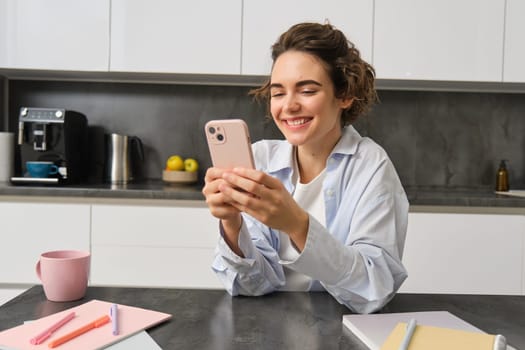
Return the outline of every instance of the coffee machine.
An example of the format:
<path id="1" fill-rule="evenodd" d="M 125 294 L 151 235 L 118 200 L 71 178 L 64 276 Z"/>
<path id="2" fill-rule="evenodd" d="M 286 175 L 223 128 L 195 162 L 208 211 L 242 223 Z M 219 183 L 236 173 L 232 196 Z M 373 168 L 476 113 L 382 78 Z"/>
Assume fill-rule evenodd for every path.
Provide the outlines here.
<path id="1" fill-rule="evenodd" d="M 15 157 L 15 176 L 10 179 L 13 184 L 74 184 L 83 182 L 87 176 L 88 137 L 87 118 L 81 113 L 61 108 L 38 108 L 22 107 L 19 114 L 18 139 Z M 58 170 L 55 174 L 44 177 L 34 177 L 28 174 L 26 165 L 28 161 L 47 162 L 52 162 Z"/>

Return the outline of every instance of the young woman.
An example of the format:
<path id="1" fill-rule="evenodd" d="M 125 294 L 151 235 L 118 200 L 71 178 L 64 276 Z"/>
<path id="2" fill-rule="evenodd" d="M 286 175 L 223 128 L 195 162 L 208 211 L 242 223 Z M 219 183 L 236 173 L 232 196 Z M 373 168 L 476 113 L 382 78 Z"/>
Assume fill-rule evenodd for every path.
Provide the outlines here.
<path id="1" fill-rule="evenodd" d="M 369 138 L 361 137 L 351 124 L 376 101 L 373 68 L 360 58 L 359 52 L 343 33 L 328 24 L 302 23 L 292 27 L 279 38 L 272 48 L 273 65 L 269 81 L 253 92 L 256 97 L 268 100 L 271 117 L 287 140 L 264 140 L 252 144 L 257 170 L 241 168 L 229 169 L 209 168 L 206 174 L 203 192 L 212 215 L 220 219 L 220 238 L 212 267 L 232 295 L 260 295 L 274 291 L 326 291 L 355 312 L 366 313 L 378 310 L 390 300 L 408 275 L 401 262 L 407 225 L 408 201 L 395 170 L 385 151 Z"/>

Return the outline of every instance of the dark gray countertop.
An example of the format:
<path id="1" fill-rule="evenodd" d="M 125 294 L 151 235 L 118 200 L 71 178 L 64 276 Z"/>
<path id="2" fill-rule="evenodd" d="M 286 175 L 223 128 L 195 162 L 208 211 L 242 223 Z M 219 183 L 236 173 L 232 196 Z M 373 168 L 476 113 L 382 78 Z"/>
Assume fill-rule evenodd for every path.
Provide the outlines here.
<path id="1" fill-rule="evenodd" d="M 55 186 L 18 185 L 16 186 L 4 183 L 0 183 L 0 195 L 23 196 L 50 196 L 94 198 L 150 199 L 193 200 L 205 200 L 201 192 L 203 186 L 199 185 L 175 185 L 166 183 L 160 180 L 151 180 L 137 183 L 131 183 L 124 185 L 98 184 L 83 185 Z"/>
<path id="2" fill-rule="evenodd" d="M 153 339 L 164 349 L 272 349 L 368 349 L 342 323 L 342 316 L 351 312 L 327 293 L 285 292 L 275 293 L 260 297 L 231 297 L 223 290 L 158 289 L 89 287 L 86 297 L 76 302 L 59 303 L 47 301 L 40 285 L 34 287 L 0 307 L 0 331 L 22 324 L 26 320 L 35 319 L 59 312 L 94 299 L 151 309 L 172 314 L 172 319 L 147 330 Z M 384 308 L 383 313 L 446 310 L 486 332 L 503 334 L 516 349 L 525 349 L 525 296 L 434 295 L 429 294 L 399 294 Z"/>
<path id="3" fill-rule="evenodd" d="M 14 186 L 4 183 L 0 183 L 0 195 L 21 196 L 81 197 L 86 198 L 155 199 L 174 200 L 204 200 L 201 190 L 203 185 L 174 185 L 165 183 L 160 180 L 151 180 L 138 183 L 131 183 L 127 185 L 114 185 L 106 184 L 67 186 L 63 187 L 53 186 Z M 481 187 L 477 188 L 422 187 L 407 187 L 406 192 L 411 205 L 432 206 L 492 207 L 511 208 L 525 208 L 525 198 L 513 197 L 495 194 L 493 190 Z"/>

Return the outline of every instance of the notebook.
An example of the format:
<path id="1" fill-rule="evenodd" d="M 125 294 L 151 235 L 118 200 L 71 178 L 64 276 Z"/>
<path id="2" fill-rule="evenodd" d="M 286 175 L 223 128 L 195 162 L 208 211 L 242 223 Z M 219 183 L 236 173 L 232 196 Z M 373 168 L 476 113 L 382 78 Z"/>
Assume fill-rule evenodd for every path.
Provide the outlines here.
<path id="1" fill-rule="evenodd" d="M 163 350 L 151 337 L 146 331 L 142 331 L 137 333 L 114 344 L 104 349 L 106 350 Z"/>
<path id="2" fill-rule="evenodd" d="M 442 328 L 448 330 L 457 330 L 485 334 L 486 333 L 465 321 L 446 311 L 430 311 L 426 312 L 395 313 L 379 314 L 371 314 L 367 315 L 351 314 L 343 316 L 343 324 L 351 331 L 371 350 L 385 350 L 381 347 L 387 340 L 391 334 L 404 333 L 404 328 L 395 329 L 398 327 L 404 327 L 412 318 L 416 318 L 419 329 L 421 325 Z M 506 349 L 513 349 L 509 345 Z"/>
<path id="3" fill-rule="evenodd" d="M 484 333 L 460 330 L 422 325 L 417 325 L 410 339 L 409 344 L 409 349 L 434 350 L 441 350 L 445 349 L 450 350 L 505 350 L 506 343 L 503 342 L 499 347 L 495 347 L 496 342 L 496 335 Z M 407 332 L 407 323 L 398 323 L 381 347 L 381 350 L 398 350 Z"/>
<path id="4" fill-rule="evenodd" d="M 0 332 L 0 349 L 5 348 L 23 350 L 33 350 L 39 348 L 47 348 L 50 342 L 99 318 L 108 314 L 112 303 L 98 300 L 93 300 L 86 303 L 52 315 Z M 119 335 L 113 336 L 111 322 L 101 327 L 91 330 L 57 347 L 58 350 L 100 349 L 121 341 L 137 333 L 172 318 L 170 314 L 141 308 L 118 304 Z M 74 310 L 75 317 L 55 332 L 43 343 L 39 345 L 31 345 L 29 340 L 68 314 Z"/>

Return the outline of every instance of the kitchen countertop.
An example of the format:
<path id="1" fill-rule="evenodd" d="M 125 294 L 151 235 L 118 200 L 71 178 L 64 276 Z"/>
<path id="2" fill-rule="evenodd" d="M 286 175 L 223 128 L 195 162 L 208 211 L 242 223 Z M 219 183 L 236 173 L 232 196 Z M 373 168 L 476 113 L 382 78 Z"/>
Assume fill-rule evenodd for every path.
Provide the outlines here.
<path id="1" fill-rule="evenodd" d="M 27 320 L 39 318 L 68 309 L 94 299 L 151 309 L 172 314 L 174 318 L 149 329 L 147 333 L 164 349 L 348 349 L 363 350 L 368 348 L 352 332 L 342 325 L 342 316 L 351 312 L 326 292 L 278 292 L 259 297 L 232 297 L 222 290 L 168 289 L 99 287 L 89 287 L 86 296 L 79 301 L 59 303 L 47 301 L 41 285 L 37 285 L 0 307 L 0 331 L 18 325 Z M 490 334 L 501 333 L 515 349 L 524 349 L 525 343 L 524 326 L 525 297 L 521 296 L 504 296 L 433 294 L 397 294 L 382 311 L 386 313 L 428 311 L 447 311 Z"/>
<path id="2" fill-rule="evenodd" d="M 57 197 L 103 198 L 118 199 L 180 200 L 204 200 L 202 193 L 202 185 L 171 185 L 159 180 L 150 180 L 137 183 L 132 183 L 125 185 L 100 184 L 68 186 L 61 187 L 53 186 L 13 186 L 7 183 L 0 183 L 0 196 L 24 196 Z M 497 194 L 492 190 L 486 187 L 472 188 L 440 187 L 407 187 L 406 192 L 411 206 L 432 206 L 471 207 L 520 208 L 525 208 L 525 198 L 515 197 Z"/>
<path id="3" fill-rule="evenodd" d="M 50 196 L 94 198 L 147 199 L 182 200 L 204 200 L 203 194 L 201 193 L 202 185 L 175 185 L 166 183 L 161 180 L 150 180 L 122 185 L 102 184 L 74 185 L 63 186 L 21 185 L 14 186 L 6 183 L 0 183 L 0 195 L 19 196 Z"/>

